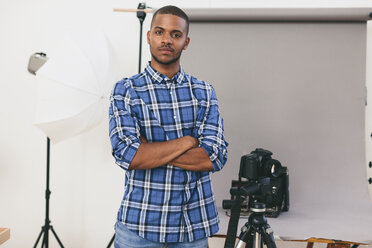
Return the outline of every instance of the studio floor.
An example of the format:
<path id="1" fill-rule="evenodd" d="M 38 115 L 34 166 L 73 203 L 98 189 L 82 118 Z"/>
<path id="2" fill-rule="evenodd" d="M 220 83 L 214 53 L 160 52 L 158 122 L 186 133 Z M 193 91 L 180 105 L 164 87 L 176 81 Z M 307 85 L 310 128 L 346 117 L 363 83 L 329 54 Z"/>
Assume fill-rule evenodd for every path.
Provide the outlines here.
<path id="1" fill-rule="evenodd" d="M 308 243 L 304 242 L 282 241 L 281 241 L 276 241 L 277 248 L 306 248 Z M 211 248 L 223 248 L 224 246 L 225 239 L 221 238 L 209 238 L 209 242 L 208 240 L 209 246 Z M 314 243 L 314 244 L 313 248 L 326 248 L 328 244 L 324 243 Z M 358 247 L 361 248 L 372 248 L 372 245 L 362 245 Z"/>

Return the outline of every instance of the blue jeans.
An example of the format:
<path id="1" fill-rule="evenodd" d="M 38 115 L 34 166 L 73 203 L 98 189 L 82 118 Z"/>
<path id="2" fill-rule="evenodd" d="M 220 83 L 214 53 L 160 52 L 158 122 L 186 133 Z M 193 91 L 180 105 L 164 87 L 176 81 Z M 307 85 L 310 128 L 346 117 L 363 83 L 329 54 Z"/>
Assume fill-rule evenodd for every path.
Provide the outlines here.
<path id="1" fill-rule="evenodd" d="M 147 240 L 139 236 L 133 232 L 128 229 L 124 224 L 118 221 L 115 227 L 115 236 L 114 247 L 117 248 L 208 248 L 208 238 L 206 238 L 192 242 L 176 243 L 159 243 Z"/>

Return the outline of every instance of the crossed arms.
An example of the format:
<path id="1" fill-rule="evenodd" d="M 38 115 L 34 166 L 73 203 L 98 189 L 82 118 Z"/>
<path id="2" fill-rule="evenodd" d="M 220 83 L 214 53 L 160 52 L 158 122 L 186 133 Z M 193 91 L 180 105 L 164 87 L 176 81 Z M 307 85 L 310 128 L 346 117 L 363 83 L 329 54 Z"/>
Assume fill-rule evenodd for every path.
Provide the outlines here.
<path id="1" fill-rule="evenodd" d="M 213 88 L 209 88 L 208 97 L 208 101 L 204 101 L 203 106 L 206 110 L 201 115 L 197 116 L 197 125 L 194 129 L 193 136 L 186 136 L 176 139 L 164 141 L 157 141 L 148 142 L 140 132 L 139 122 L 136 116 L 132 111 L 139 111 L 137 106 L 138 102 L 136 98 L 132 99 L 128 89 L 128 84 L 118 82 L 114 89 L 110 98 L 110 107 L 109 111 L 110 119 L 110 136 L 112 147 L 112 152 L 117 164 L 125 170 L 138 169 L 149 169 L 168 164 L 187 170 L 198 171 L 217 171 L 222 169 L 227 159 L 227 143 L 224 138 L 223 129 L 223 122 L 220 116 L 216 97 Z M 159 136 L 165 135 L 160 127 L 156 130 Z"/>
<path id="2" fill-rule="evenodd" d="M 207 154 L 203 148 L 198 147 L 199 143 L 196 138 L 189 136 L 185 136 L 181 138 L 169 141 L 161 142 L 148 143 L 146 139 L 140 136 L 141 143 L 132 161 L 129 166 L 129 169 L 149 169 L 158 167 L 166 164 L 170 164 L 184 169 L 198 171 L 208 171 L 213 170 L 213 166 Z"/>

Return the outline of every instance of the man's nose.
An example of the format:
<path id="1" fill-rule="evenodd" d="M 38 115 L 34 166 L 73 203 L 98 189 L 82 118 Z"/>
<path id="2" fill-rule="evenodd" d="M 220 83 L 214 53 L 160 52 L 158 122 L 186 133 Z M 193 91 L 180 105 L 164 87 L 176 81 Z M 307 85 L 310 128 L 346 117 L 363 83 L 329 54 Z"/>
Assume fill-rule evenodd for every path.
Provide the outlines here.
<path id="1" fill-rule="evenodd" d="M 166 33 L 164 33 L 164 35 L 162 37 L 162 42 L 168 44 L 172 43 L 173 40 L 170 34 Z"/>

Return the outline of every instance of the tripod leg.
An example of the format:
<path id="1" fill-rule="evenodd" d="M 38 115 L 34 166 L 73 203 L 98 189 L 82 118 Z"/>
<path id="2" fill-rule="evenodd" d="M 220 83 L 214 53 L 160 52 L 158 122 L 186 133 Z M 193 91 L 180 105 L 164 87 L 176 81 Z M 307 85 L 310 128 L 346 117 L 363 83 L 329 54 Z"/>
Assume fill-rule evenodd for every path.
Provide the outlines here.
<path id="1" fill-rule="evenodd" d="M 265 226 L 262 226 L 260 231 L 262 235 L 263 239 L 264 242 L 267 247 L 268 248 L 276 248 L 275 240 L 274 237 L 273 232 L 271 228 L 267 223 Z"/>
<path id="2" fill-rule="evenodd" d="M 257 232 L 255 234 L 255 246 L 253 247 L 258 248 L 262 248 L 261 243 L 262 243 L 261 240 L 261 234 Z"/>
<path id="3" fill-rule="evenodd" d="M 248 222 L 245 224 L 246 225 L 242 227 L 241 232 L 239 236 L 239 241 L 235 248 L 253 248 L 253 234 L 254 230 L 251 225 L 250 226 Z"/>
<path id="4" fill-rule="evenodd" d="M 52 226 L 50 226 L 50 228 L 56 239 L 60 246 L 60 247 L 64 248 L 64 247 L 57 235 Z"/>
<path id="5" fill-rule="evenodd" d="M 261 240 L 261 247 L 265 246 L 264 245 L 264 242 L 262 238 Z"/>
<path id="6" fill-rule="evenodd" d="M 37 239 L 35 245 L 34 243 L 34 248 L 36 248 L 38 244 L 38 242 L 39 242 L 44 230 L 43 231 L 43 227 Z"/>

